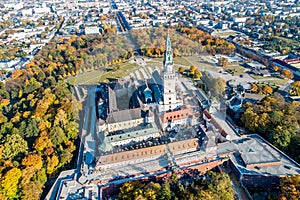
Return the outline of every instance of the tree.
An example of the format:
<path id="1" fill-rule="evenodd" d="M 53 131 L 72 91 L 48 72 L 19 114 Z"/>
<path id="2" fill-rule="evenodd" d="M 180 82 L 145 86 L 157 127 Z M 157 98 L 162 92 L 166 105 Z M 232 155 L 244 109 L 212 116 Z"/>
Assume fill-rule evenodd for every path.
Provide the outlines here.
<path id="1" fill-rule="evenodd" d="M 213 89 L 213 94 L 215 94 L 215 96 L 221 95 L 225 90 L 226 84 L 225 80 L 219 77 L 215 79 L 214 80 L 213 85 L 214 91 Z"/>
<path id="2" fill-rule="evenodd" d="M 300 195 L 300 176 L 298 173 L 297 175 L 293 175 L 290 177 L 282 177 L 280 180 L 280 188 L 281 194 L 279 195 L 279 199 L 282 200 L 298 200 Z"/>
<path id="3" fill-rule="evenodd" d="M 19 197 L 18 192 L 18 184 L 22 175 L 21 170 L 17 168 L 12 168 L 5 174 L 3 178 L 2 183 L 3 190 L 6 196 L 10 199 L 16 199 Z"/>
<path id="4" fill-rule="evenodd" d="M 119 200 L 136 199 L 138 196 L 143 195 L 143 190 L 144 184 L 143 184 L 138 181 L 130 181 L 132 182 L 128 182 L 124 183 L 120 189 L 120 191 L 118 197 Z"/>
<path id="5" fill-rule="evenodd" d="M 25 167 L 31 166 L 35 167 L 38 171 L 39 170 L 42 168 L 43 164 L 42 158 L 41 155 L 37 154 L 31 154 L 27 155 L 24 159 L 23 157 L 22 164 L 22 165 L 27 166 Z"/>
<path id="6" fill-rule="evenodd" d="M 37 169 L 36 168 L 32 166 L 30 166 L 26 167 L 26 168 L 22 170 L 22 178 L 21 182 L 20 184 L 22 188 L 23 186 L 28 184 L 36 173 L 37 171 Z"/>
<path id="7" fill-rule="evenodd" d="M 51 175 L 53 174 L 56 168 L 57 165 L 58 167 L 59 161 L 59 160 L 57 156 L 53 155 L 52 157 L 47 157 L 47 162 L 48 160 L 47 167 L 47 173 Z"/>
<path id="8" fill-rule="evenodd" d="M 43 185 L 47 182 L 47 177 L 46 170 L 47 169 L 43 168 L 35 174 L 33 178 L 34 181 L 38 181 L 39 182 Z"/>
<path id="9" fill-rule="evenodd" d="M 204 190 L 200 189 L 198 192 L 197 197 L 197 199 L 202 200 L 202 199 L 205 200 L 203 199 L 208 200 L 215 200 L 215 198 L 213 192 L 209 190 Z"/>
<path id="10" fill-rule="evenodd" d="M 70 139 L 75 139 L 78 135 L 78 131 L 79 125 L 78 123 L 74 121 L 70 121 L 65 127 L 65 131 L 67 132 L 67 138 Z"/>
<path id="11" fill-rule="evenodd" d="M 24 134 L 26 138 L 33 137 L 34 137 L 38 136 L 40 131 L 38 127 L 38 124 L 36 119 L 28 119 L 27 122 L 27 126 Z"/>
<path id="12" fill-rule="evenodd" d="M 290 93 L 292 95 L 300 96 L 300 81 L 296 81 L 292 83 L 291 82 Z"/>
<path id="13" fill-rule="evenodd" d="M 198 80 L 202 77 L 202 73 L 197 69 L 198 70 L 195 70 L 193 78 L 195 79 L 193 80 Z"/>
<path id="14" fill-rule="evenodd" d="M 178 72 L 183 73 L 185 71 L 185 67 L 181 67 L 183 66 L 179 67 Z"/>
<path id="15" fill-rule="evenodd" d="M 263 90 L 265 94 L 269 94 L 269 95 L 273 93 L 273 90 L 270 86 L 266 85 L 265 85 L 263 89 Z"/>
<path id="16" fill-rule="evenodd" d="M 71 162 L 73 156 L 72 152 L 68 149 L 67 149 L 65 150 L 64 150 L 60 156 L 60 166 L 63 166 Z"/>
<path id="17" fill-rule="evenodd" d="M 234 191 L 232 187 L 232 182 L 230 179 L 228 174 L 224 173 L 216 173 L 211 171 L 207 173 L 210 177 L 210 179 L 208 182 L 208 187 L 210 191 L 214 194 L 215 199 L 230 200 L 234 199 Z"/>
<path id="18" fill-rule="evenodd" d="M 252 92 L 256 93 L 258 90 L 258 86 L 256 84 L 252 83 L 251 86 L 251 92 Z"/>
<path id="19" fill-rule="evenodd" d="M 46 132 L 42 132 L 42 134 L 36 139 L 34 144 L 33 146 L 37 151 L 41 152 L 47 147 L 52 147 L 53 145 L 49 137 Z"/>
<path id="20" fill-rule="evenodd" d="M 160 197 L 159 196 L 161 189 L 161 185 L 159 183 L 155 183 L 151 182 L 150 183 L 146 185 L 144 192 L 145 197 L 150 200 L 156 200 Z"/>
<path id="21" fill-rule="evenodd" d="M 281 72 L 281 74 L 285 77 L 289 79 L 293 79 L 294 75 L 293 74 L 290 70 L 286 69 L 282 69 Z"/>
<path id="22" fill-rule="evenodd" d="M 159 199 L 162 200 L 171 200 L 172 196 L 172 193 L 169 182 L 167 180 L 163 183 L 162 187 L 161 192 Z"/>
<path id="23" fill-rule="evenodd" d="M 242 119 L 242 120 L 244 123 L 246 128 L 253 132 L 255 132 L 256 131 L 258 127 L 258 123 L 259 117 L 254 111 L 252 107 L 248 107 L 250 108 L 247 108 L 243 114 Z"/>
<path id="24" fill-rule="evenodd" d="M 280 68 L 278 66 L 274 66 L 273 69 L 276 73 Z"/>
<path id="25" fill-rule="evenodd" d="M 170 182 L 172 187 L 178 184 L 178 178 L 177 174 L 173 169 L 172 174 L 170 178 Z"/>
<path id="26" fill-rule="evenodd" d="M 67 141 L 67 138 L 62 128 L 58 126 L 54 126 L 56 127 L 53 127 L 50 133 L 50 135 L 51 143 L 55 146 L 59 145 L 65 141 Z"/>
<path id="27" fill-rule="evenodd" d="M 22 199 L 27 200 L 39 200 L 43 190 L 43 186 L 40 182 L 36 181 L 32 181 L 22 187 Z"/>
<path id="28" fill-rule="evenodd" d="M 191 68 L 189 69 L 190 73 L 190 74 L 194 74 L 195 70 L 197 70 L 197 67 L 193 65 L 189 67 Z"/>
<path id="29" fill-rule="evenodd" d="M 20 135 L 16 134 L 11 134 L 13 135 L 8 135 L 6 139 L 4 144 L 4 148 L 2 152 L 2 155 L 3 159 L 8 160 L 12 160 L 17 156 L 22 153 L 26 153 L 28 148 L 27 143 Z"/>
<path id="30" fill-rule="evenodd" d="M 281 149 L 284 147 L 287 147 L 290 143 L 292 138 L 296 135 L 296 131 L 293 129 L 296 128 L 292 126 L 292 127 L 284 125 L 284 123 L 282 126 L 282 123 L 279 123 L 279 124 L 275 126 L 276 127 L 270 130 L 270 136 L 269 134 L 270 139 L 273 144 Z"/>

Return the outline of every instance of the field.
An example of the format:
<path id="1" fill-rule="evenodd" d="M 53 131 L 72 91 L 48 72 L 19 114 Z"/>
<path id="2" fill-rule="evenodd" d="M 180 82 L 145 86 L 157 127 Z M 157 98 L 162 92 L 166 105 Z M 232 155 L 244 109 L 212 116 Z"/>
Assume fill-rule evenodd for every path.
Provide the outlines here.
<path id="1" fill-rule="evenodd" d="M 282 85 L 280 86 L 285 85 L 287 84 L 289 80 L 287 79 L 276 79 L 272 80 L 268 80 L 263 82 L 267 82 L 271 84 Z"/>
<path id="2" fill-rule="evenodd" d="M 104 73 L 103 70 L 99 69 L 101 70 L 96 70 L 89 72 L 82 73 L 77 75 L 78 76 L 70 77 L 68 80 L 67 78 L 68 82 L 72 85 L 85 84 L 91 83 L 95 83 L 99 81 L 99 77 Z"/>
<path id="3" fill-rule="evenodd" d="M 185 57 L 185 59 L 186 59 L 192 64 L 190 65 L 195 65 L 197 67 L 202 71 L 208 70 L 211 71 L 217 71 L 216 65 L 215 65 L 212 63 L 210 63 L 202 58 L 203 57 L 195 56 L 188 56 L 190 57 Z"/>
<path id="4" fill-rule="evenodd" d="M 130 73 L 138 68 L 137 64 L 128 62 L 123 63 L 119 64 L 119 69 L 116 70 L 106 71 L 103 69 L 96 70 L 89 72 L 82 73 L 77 75 L 77 76 L 69 78 L 68 81 L 69 83 L 73 85 L 88 84 L 94 84 L 107 81 L 107 78 L 121 78 L 126 76 L 130 74 Z"/>
<path id="5" fill-rule="evenodd" d="M 228 71 L 229 73 L 233 73 L 234 76 L 238 76 L 244 74 L 245 72 L 244 73 L 245 68 L 240 65 L 234 64 L 232 65 L 230 64 L 226 67 L 224 67 L 224 70 Z"/>

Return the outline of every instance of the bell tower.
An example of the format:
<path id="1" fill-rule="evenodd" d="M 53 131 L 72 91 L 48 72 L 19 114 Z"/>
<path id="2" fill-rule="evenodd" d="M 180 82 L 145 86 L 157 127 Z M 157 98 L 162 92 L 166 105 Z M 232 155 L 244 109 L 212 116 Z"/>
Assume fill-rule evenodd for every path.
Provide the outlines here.
<path id="1" fill-rule="evenodd" d="M 168 33 L 166 40 L 164 59 L 163 63 L 164 67 L 162 76 L 163 84 L 163 98 L 164 110 L 166 111 L 175 109 L 178 105 L 177 103 L 175 85 L 176 87 L 176 79 L 177 79 L 176 75 L 173 70 L 173 58 L 171 46 L 171 41 Z"/>

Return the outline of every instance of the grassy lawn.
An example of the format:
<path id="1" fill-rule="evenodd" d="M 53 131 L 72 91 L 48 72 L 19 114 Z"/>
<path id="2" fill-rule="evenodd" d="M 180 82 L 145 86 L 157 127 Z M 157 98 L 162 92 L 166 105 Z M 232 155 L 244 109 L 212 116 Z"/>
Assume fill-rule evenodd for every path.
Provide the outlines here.
<path id="1" fill-rule="evenodd" d="M 192 65 L 186 58 L 187 57 L 175 57 L 174 59 L 174 63 L 178 65 L 183 65 L 189 67 Z"/>
<path id="2" fill-rule="evenodd" d="M 244 72 L 245 68 L 240 65 L 229 65 L 226 67 L 223 68 L 229 72 L 229 73 L 232 72 L 233 72 L 234 77 L 235 76 L 238 76 L 242 74 L 244 74 Z"/>
<path id="3" fill-rule="evenodd" d="M 263 82 L 269 82 L 270 84 L 283 85 L 287 84 L 288 83 L 288 79 L 278 79 L 274 80 L 268 80 Z"/>
<path id="4" fill-rule="evenodd" d="M 99 81 L 99 77 L 104 73 L 102 70 L 94 70 L 94 71 L 82 73 L 77 75 L 78 76 L 70 77 L 68 80 L 68 82 L 72 85 L 76 85 L 88 83 L 97 83 Z"/>
<path id="5" fill-rule="evenodd" d="M 102 70 L 95 70 L 90 72 L 86 72 L 81 74 L 78 74 L 77 76 L 69 78 L 68 81 L 69 83 L 73 85 L 88 84 L 94 84 L 105 81 L 108 78 L 122 78 L 128 75 L 137 68 L 137 65 L 135 63 L 131 63 L 125 62 L 127 63 L 123 63 L 119 64 L 120 68 L 119 69 L 115 71 L 111 71 L 107 72 Z"/>
<path id="6" fill-rule="evenodd" d="M 128 75 L 136 69 L 138 69 L 138 65 L 135 63 L 123 63 L 119 65 L 120 67 L 121 68 L 115 71 L 112 71 L 104 73 L 100 78 L 99 76 L 98 82 L 103 82 L 107 80 L 107 78 L 123 78 Z"/>
<path id="7" fill-rule="evenodd" d="M 204 59 L 197 57 L 199 56 L 188 56 L 190 57 L 185 57 L 191 64 L 196 66 L 197 67 L 202 71 L 208 70 L 211 71 L 217 71 L 217 69 L 215 65 L 203 60 Z"/>
<path id="8" fill-rule="evenodd" d="M 253 79 L 257 79 L 258 80 L 270 78 L 271 77 L 264 77 L 259 75 L 251 74 L 250 75 Z"/>

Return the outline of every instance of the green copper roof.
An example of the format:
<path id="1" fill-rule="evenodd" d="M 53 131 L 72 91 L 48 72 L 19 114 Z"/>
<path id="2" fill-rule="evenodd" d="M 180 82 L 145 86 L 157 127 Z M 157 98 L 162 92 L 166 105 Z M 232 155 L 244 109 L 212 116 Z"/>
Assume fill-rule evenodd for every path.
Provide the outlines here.
<path id="1" fill-rule="evenodd" d="M 164 66 L 171 65 L 173 65 L 173 58 L 171 46 L 171 43 L 170 38 L 168 33 L 166 40 L 165 50 L 164 57 Z"/>

